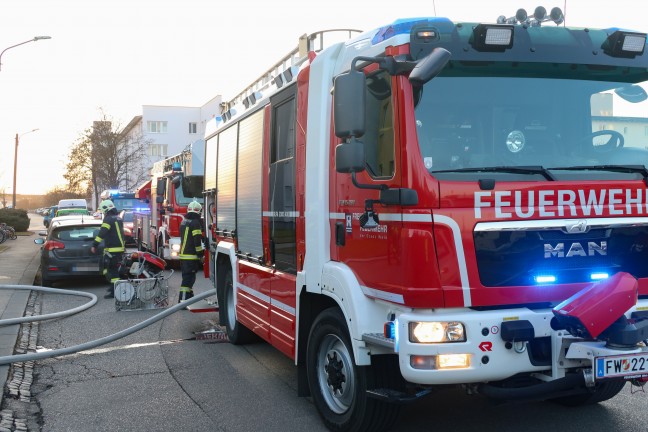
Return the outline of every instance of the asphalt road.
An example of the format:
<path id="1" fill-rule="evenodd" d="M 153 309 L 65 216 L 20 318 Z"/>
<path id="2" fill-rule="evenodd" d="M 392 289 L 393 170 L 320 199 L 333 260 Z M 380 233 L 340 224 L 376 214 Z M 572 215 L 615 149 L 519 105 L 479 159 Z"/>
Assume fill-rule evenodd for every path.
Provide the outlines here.
<path id="1" fill-rule="evenodd" d="M 311 400 L 296 396 L 296 369 L 289 359 L 265 343 L 237 347 L 226 343 L 194 339 L 196 333 L 212 328 L 216 320 L 215 313 L 193 314 L 187 311 L 180 311 L 134 334 L 89 352 L 36 361 L 35 380 L 31 387 L 33 414 L 30 418 L 30 431 L 38 421 L 42 431 L 192 431 L 325 431 Z M 495 405 L 483 397 L 466 395 L 458 388 L 444 390 L 404 408 L 394 432 L 436 431 L 546 431 L 567 429 L 571 431 L 648 431 L 647 394 L 642 392 L 633 394 L 627 384 L 619 396 L 602 404 L 574 409 L 548 403 Z M 116 311 L 112 300 L 102 299 L 105 289 L 103 281 L 85 281 L 59 287 L 93 292 L 100 297 L 96 306 L 75 316 L 39 323 L 37 344 L 44 349 L 67 347 L 103 337 L 134 325 L 159 312 L 155 310 Z M 39 302 L 43 313 L 65 310 L 85 303 L 85 298 L 42 293 Z M 171 278 L 170 300 L 175 303 L 180 277 L 176 273 Z M 199 277 L 195 292 L 202 292 L 210 288 L 208 280 Z"/>

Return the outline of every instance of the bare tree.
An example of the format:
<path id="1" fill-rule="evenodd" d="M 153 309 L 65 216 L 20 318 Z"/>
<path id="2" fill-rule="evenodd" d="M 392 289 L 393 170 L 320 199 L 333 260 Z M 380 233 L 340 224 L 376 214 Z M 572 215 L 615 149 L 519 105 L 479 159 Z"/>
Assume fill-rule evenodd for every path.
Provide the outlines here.
<path id="1" fill-rule="evenodd" d="M 122 127 L 120 123 L 114 121 L 102 112 L 101 120 L 93 122 L 92 128 L 86 130 L 71 148 L 65 175 L 70 190 L 76 192 L 84 191 L 90 195 L 94 194 L 97 199 L 103 190 L 110 189 L 118 189 L 131 192 L 149 176 L 146 167 L 146 152 L 151 140 L 147 140 L 140 134 L 127 133 Z"/>

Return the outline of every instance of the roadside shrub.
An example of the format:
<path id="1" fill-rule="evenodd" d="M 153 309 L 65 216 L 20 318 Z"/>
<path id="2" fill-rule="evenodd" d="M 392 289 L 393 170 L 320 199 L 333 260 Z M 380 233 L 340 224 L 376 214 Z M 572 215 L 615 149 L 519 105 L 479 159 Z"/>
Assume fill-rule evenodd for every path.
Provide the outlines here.
<path id="1" fill-rule="evenodd" d="M 30 224 L 30 220 L 27 214 L 27 211 L 22 209 L 10 209 L 4 208 L 0 210 L 0 223 L 4 222 L 8 225 L 13 226 L 17 232 L 23 232 L 28 230 Z"/>

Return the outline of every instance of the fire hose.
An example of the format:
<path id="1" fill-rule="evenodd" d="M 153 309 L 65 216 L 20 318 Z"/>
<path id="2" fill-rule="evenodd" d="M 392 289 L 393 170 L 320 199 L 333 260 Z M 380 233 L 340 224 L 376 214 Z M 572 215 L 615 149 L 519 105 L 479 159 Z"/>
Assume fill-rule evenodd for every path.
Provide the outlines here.
<path id="1" fill-rule="evenodd" d="M 212 289 L 199 294 L 184 302 L 173 306 L 135 325 L 114 334 L 92 341 L 69 347 L 48 351 L 7 356 L 0 357 L 0 365 L 10 364 L 10 363 L 31 361 L 71 354 L 95 348 L 125 337 L 142 329 L 180 310 L 184 310 L 187 306 L 211 296 L 216 295 L 216 289 Z M 0 285 L 0 289 L 29 290 L 47 292 L 53 292 L 59 294 L 84 296 L 91 299 L 88 303 L 72 309 L 44 315 L 24 317 L 0 320 L 0 326 L 12 325 L 27 322 L 38 321 L 68 316 L 85 310 L 97 303 L 97 296 L 91 293 L 60 289 L 56 289 L 26 285 Z"/>

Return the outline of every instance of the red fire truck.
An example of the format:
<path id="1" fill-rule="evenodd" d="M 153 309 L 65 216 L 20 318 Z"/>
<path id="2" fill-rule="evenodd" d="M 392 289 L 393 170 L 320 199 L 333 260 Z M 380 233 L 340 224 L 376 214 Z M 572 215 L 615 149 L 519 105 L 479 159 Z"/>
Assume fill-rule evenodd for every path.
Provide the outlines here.
<path id="1" fill-rule="evenodd" d="M 229 104 L 229 109 L 209 125 L 206 135 L 205 208 L 208 227 L 211 277 L 219 295 L 220 318 L 232 343 L 239 344 L 259 336 L 293 359 L 298 368 L 298 394 L 311 396 L 326 426 L 336 431 L 374 431 L 389 428 L 397 418 L 399 403 L 423 397 L 443 385 L 462 385 L 468 392 L 502 400 L 553 400 L 566 405 L 584 405 L 611 399 L 626 385 L 643 386 L 648 378 L 648 137 L 648 57 L 645 33 L 615 29 L 568 28 L 562 25 L 563 13 L 538 7 L 531 16 L 523 10 L 492 23 L 455 22 L 445 18 L 404 19 L 321 49 L 312 46 L 328 32 L 305 36 L 297 48 Z"/>
<path id="2" fill-rule="evenodd" d="M 151 170 L 151 180 L 139 187 L 135 194 L 137 198 L 145 200 L 148 204 L 148 208 L 134 210 L 133 217 L 133 236 L 139 250 L 150 250 L 169 262 L 177 261 L 180 247 L 179 228 L 186 212 L 188 204 L 194 200 L 202 200 L 204 161 L 204 140 L 197 140 L 180 153 L 163 160 L 156 162 Z"/>

